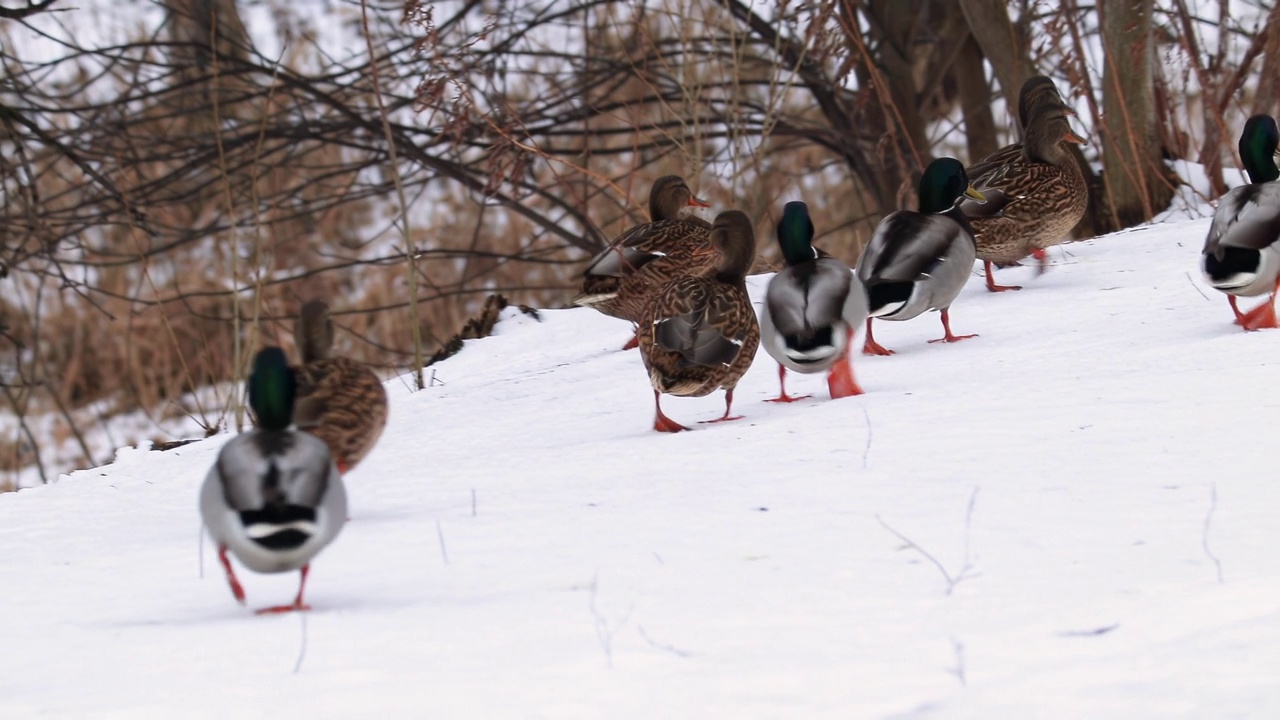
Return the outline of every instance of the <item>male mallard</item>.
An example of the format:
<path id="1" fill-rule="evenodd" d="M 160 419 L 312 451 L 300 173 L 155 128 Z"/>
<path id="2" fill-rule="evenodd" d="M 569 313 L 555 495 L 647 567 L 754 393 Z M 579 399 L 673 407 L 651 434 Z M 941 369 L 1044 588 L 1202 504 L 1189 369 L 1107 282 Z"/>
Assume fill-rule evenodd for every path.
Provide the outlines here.
<path id="1" fill-rule="evenodd" d="M 1042 75 L 1030 77 L 1021 87 L 1018 102 L 1018 131 L 1024 135 L 1031 114 L 1040 112 L 1044 108 L 1057 108 L 1069 115 L 1075 115 L 1075 110 L 1065 103 L 1052 79 Z M 1000 148 L 965 169 L 973 185 L 980 186 L 984 178 L 1002 165 L 1020 160 L 1023 156 L 1023 142 L 1015 142 Z"/>
<path id="2" fill-rule="evenodd" d="M 704 396 L 722 387 L 725 391 L 726 410 L 723 416 L 714 422 L 739 419 L 730 415 L 734 387 L 751 364 L 760 341 L 760 329 L 745 286 L 745 277 L 754 260 L 755 240 L 752 224 L 744 212 L 732 210 L 717 215 L 710 231 L 710 242 L 718 252 L 719 261 L 710 275 L 678 277 L 661 288 L 639 326 L 638 340 L 642 358 L 654 389 L 656 413 L 654 430 L 665 432 L 676 432 L 687 429 L 665 416 L 660 407 L 660 393 L 682 396 Z"/>
<path id="3" fill-rule="evenodd" d="M 793 201 L 786 204 L 777 228 L 778 243 L 787 266 L 770 279 L 760 317 L 761 342 L 766 350 L 779 364 L 780 395 L 771 402 L 789 402 L 802 398 L 789 396 L 785 391 L 786 369 L 801 373 L 829 371 L 828 386 L 832 399 L 863 394 L 854 377 L 848 351 L 856 331 L 867 317 L 868 311 L 866 292 L 849 267 L 835 258 L 821 257 L 812 244 L 814 227 L 805 202 Z"/>
<path id="4" fill-rule="evenodd" d="M 585 271 L 581 292 L 573 301 L 576 305 L 594 308 L 609 316 L 639 322 L 653 296 L 669 281 L 682 275 L 704 272 L 714 267 L 716 256 L 708 241 L 709 224 L 697 217 L 681 215 L 687 207 L 710 207 L 707 203 L 695 197 L 685 181 L 678 176 L 664 176 L 656 181 L 650 191 L 649 203 L 651 222 L 640 224 L 623 233 L 589 263 Z M 636 347 L 634 338 L 623 349 Z"/>
<path id="5" fill-rule="evenodd" d="M 1201 270 L 1209 284 L 1227 295 L 1237 323 L 1249 330 L 1278 327 L 1275 309 L 1276 294 L 1280 289 L 1280 182 L 1280 172 L 1273 160 L 1280 138 L 1275 119 L 1266 115 L 1256 115 L 1246 122 L 1239 143 L 1240 154 L 1251 183 L 1233 189 L 1222 197 L 1215 212 L 1203 251 Z M 1236 296 L 1254 297 L 1270 292 L 1268 301 L 1246 313 L 1241 313 L 1236 304 Z"/>
<path id="6" fill-rule="evenodd" d="M 202 487 L 199 504 L 204 524 L 218 548 L 219 556 L 235 599 L 243 604 L 246 597 L 227 556 L 228 549 L 246 567 L 262 574 L 301 570 L 300 588 L 293 604 L 262 609 L 259 613 L 283 612 L 309 609 L 302 599 L 311 560 L 336 537 L 346 520 L 347 501 L 342 479 L 324 442 L 307 433 L 289 429 L 295 398 L 295 378 L 281 349 L 269 346 L 258 353 L 248 383 L 249 402 L 257 421 L 257 428 L 237 436 L 223 446 Z"/>
<path id="7" fill-rule="evenodd" d="M 1083 216 L 1088 204 L 1088 191 L 1081 168 L 1060 143 L 1067 142 L 1086 144 L 1084 139 L 1072 131 L 1067 120 L 1068 111 L 1062 107 L 1047 104 L 1031 110 L 1020 158 L 999 165 L 974 182 L 974 187 L 988 199 L 985 203 L 963 202 L 961 208 L 973 227 L 978 259 L 983 260 L 988 291 L 1020 290 L 1018 286 L 999 286 L 994 283 L 991 264 L 1008 265 L 1034 254 L 1043 261 L 1043 250 L 1062 242 L 1067 234 Z"/>
<path id="8" fill-rule="evenodd" d="M 889 356 L 892 352 L 875 342 L 872 333 L 872 317 L 890 320 L 909 320 L 928 310 L 940 310 L 945 336 L 929 342 L 954 342 L 975 336 L 952 334 L 949 324 L 949 308 L 969 277 L 975 257 L 975 247 L 971 227 L 957 205 L 966 196 L 981 201 L 985 198 L 970 185 L 962 163 L 953 158 L 937 158 L 925 169 L 918 186 L 918 212 L 903 210 L 892 213 L 881 221 L 857 265 L 857 276 L 866 289 L 869 305 L 866 340 L 863 353 Z"/>
<path id="9" fill-rule="evenodd" d="M 303 305 L 295 330 L 295 339 L 301 362 L 297 368 L 298 396 L 294 414 L 298 428 L 317 436 L 327 444 L 341 473 L 345 474 L 368 454 L 384 429 L 388 415 L 387 393 L 377 375 L 361 363 L 345 358 L 329 356 L 335 336 L 328 306 L 323 301 L 313 300 Z"/>

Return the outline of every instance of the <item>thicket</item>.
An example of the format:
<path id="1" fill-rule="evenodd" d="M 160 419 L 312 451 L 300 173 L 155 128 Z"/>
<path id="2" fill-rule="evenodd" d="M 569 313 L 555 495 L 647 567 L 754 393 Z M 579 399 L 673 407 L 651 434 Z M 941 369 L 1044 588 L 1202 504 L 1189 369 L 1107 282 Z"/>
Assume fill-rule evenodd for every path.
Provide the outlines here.
<path id="1" fill-rule="evenodd" d="M 134 12 L 140 26 L 114 38 L 65 0 L 0 0 L 0 196 L 0 411 L 14 420 L 0 439 L 0 475 L 34 463 L 52 473 L 50 444 L 78 447 L 77 465 L 101 462 L 84 436 L 122 410 L 192 415 L 209 433 L 243 423 L 235 389 L 259 343 L 289 345 L 293 313 L 311 296 L 329 299 L 340 327 L 339 350 L 390 373 L 418 369 L 494 292 L 530 306 L 561 307 L 572 295 L 582 262 L 622 229 L 644 218 L 645 192 L 660 174 L 682 173 L 713 206 L 743 208 L 766 230 L 785 200 L 803 196 L 818 217 L 820 245 L 852 264 L 881 216 L 910 203 L 913 180 L 934 155 L 975 159 L 1017 138 L 1009 108 L 1025 78 L 1048 73 L 1082 111 L 1076 123 L 1093 141 L 1083 157 L 1094 200 L 1076 235 L 1090 236 L 1146 221 L 1167 205 L 1178 181 L 1167 160 L 1202 162 L 1214 196 L 1224 190 L 1223 169 L 1235 165 L 1234 136 L 1249 113 L 1273 111 L 1280 88 L 1280 19 L 1274 2 L 951 0 L 852 0 L 749 2 L 734 0 L 465 0 L 446 2 L 164 0 L 158 5 L 106 3 L 98 12 Z M 34 417 L 56 416 L 53 433 L 39 432 Z M 249 14 L 272 21 L 251 34 L 244 21 Z M 775 258 L 770 244 L 761 242 L 763 267 Z"/>

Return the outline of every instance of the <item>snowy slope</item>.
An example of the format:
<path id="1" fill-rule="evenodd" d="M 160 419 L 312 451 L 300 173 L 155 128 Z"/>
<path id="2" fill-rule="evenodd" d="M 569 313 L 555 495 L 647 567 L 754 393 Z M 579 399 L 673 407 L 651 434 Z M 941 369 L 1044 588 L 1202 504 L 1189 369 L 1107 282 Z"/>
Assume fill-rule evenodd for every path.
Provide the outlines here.
<path id="1" fill-rule="evenodd" d="M 354 518 L 313 567 L 307 615 L 256 617 L 233 602 L 209 547 L 197 554 L 196 490 L 225 436 L 162 453 L 122 449 L 115 464 L 0 498 L 0 718 L 54 717 L 971 718 L 1101 718 L 1280 717 L 1280 485 L 1275 468 L 1280 332 L 1241 333 L 1224 301 L 1194 273 L 1207 219 L 1148 227 L 1056 250 L 1051 273 L 1036 279 L 1029 268 L 1006 271 L 1000 281 L 1026 283 L 1022 293 L 987 294 L 976 277 L 953 308 L 954 329 L 981 337 L 948 347 L 924 342 L 942 332 L 936 317 L 877 325 L 877 339 L 899 354 L 856 361 L 865 396 L 829 402 L 822 378 L 791 375 L 792 387 L 818 396 L 786 407 L 762 402 L 776 392 L 776 365 L 763 351 L 739 388 L 735 409 L 747 418 L 672 436 L 651 433 L 652 397 L 637 353 L 619 351 L 630 327 L 587 310 L 543 311 L 541 323 L 512 311 L 497 332 L 435 368 L 438 385 L 416 394 L 393 380 L 391 422 L 377 451 L 347 478 Z M 251 608 L 290 600 L 297 577 L 243 574 Z M 720 414 L 718 395 L 664 401 L 669 416 L 688 424 Z"/>

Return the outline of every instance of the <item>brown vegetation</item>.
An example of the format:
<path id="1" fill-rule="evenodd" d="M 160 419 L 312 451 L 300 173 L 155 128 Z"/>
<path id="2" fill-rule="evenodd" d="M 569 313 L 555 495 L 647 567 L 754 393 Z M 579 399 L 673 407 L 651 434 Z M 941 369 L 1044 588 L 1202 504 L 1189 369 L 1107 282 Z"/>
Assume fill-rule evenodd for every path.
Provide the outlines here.
<path id="1" fill-rule="evenodd" d="M 319 48 L 306 18 L 283 18 L 291 34 L 273 58 L 254 47 L 232 0 L 167 0 L 165 28 L 113 44 L 69 41 L 56 59 L 36 61 L 28 28 L 59 10 L 48 1 L 0 10 L 0 30 L 27 43 L 0 45 L 8 75 L 0 97 L 0 406 L 19 417 L 59 412 L 86 462 L 100 462 L 80 436 L 75 410 L 101 400 L 112 408 L 191 411 L 210 432 L 243 423 L 235 396 L 202 408 L 178 403 L 191 389 L 239 379 L 259 343 L 290 345 L 294 312 L 309 297 L 325 298 L 334 309 L 339 351 L 386 371 L 418 370 L 494 292 L 534 307 L 560 306 L 571 296 L 582 261 L 642 215 L 648 185 L 661 174 L 683 174 L 716 208 L 737 207 L 769 229 L 781 204 L 802 194 L 818 218 L 820 246 L 852 263 L 880 216 L 907 204 L 920 169 L 938 154 L 973 159 L 1013 139 L 1008 113 L 993 113 L 993 99 L 1012 99 L 1027 76 L 1052 73 L 1065 95 L 1083 100 L 1082 125 L 1096 129 L 1102 175 L 1087 167 L 1095 201 L 1079 232 L 1091 234 L 1144 221 L 1166 205 L 1176 182 L 1162 160 L 1179 157 L 1203 162 L 1220 193 L 1224 157 L 1257 89 L 1266 110 L 1277 98 L 1275 78 L 1258 85 L 1261 52 L 1280 43 L 1276 11 L 1260 11 L 1254 27 L 1228 17 L 1197 18 L 1182 0 L 1095 5 L 994 0 L 833 0 L 812 3 L 685 0 L 462 3 L 444 18 L 428 3 L 332 5 L 333 17 L 309 20 L 353 27 L 348 48 Z M 42 441 L 18 427 L 0 442 L 0 470 L 30 464 Z M 1209 49 L 1199 34 L 1205 26 L 1218 32 Z"/>

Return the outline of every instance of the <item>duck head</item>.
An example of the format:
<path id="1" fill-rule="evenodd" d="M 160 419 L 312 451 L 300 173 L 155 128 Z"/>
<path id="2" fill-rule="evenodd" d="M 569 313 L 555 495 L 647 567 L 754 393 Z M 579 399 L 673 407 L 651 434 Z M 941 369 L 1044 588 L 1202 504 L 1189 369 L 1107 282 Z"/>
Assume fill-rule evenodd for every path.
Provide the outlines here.
<path id="1" fill-rule="evenodd" d="M 954 158 L 942 157 L 934 160 L 926 168 L 918 184 L 919 213 L 945 213 L 956 207 L 961 198 L 968 197 L 983 203 L 987 199 L 971 186 L 962 163 Z"/>
<path id="2" fill-rule="evenodd" d="M 788 267 L 815 260 L 817 254 L 812 245 L 815 229 L 805 203 L 800 201 L 793 201 L 786 204 L 782 216 L 777 225 L 777 237 L 782 255 Z"/>

